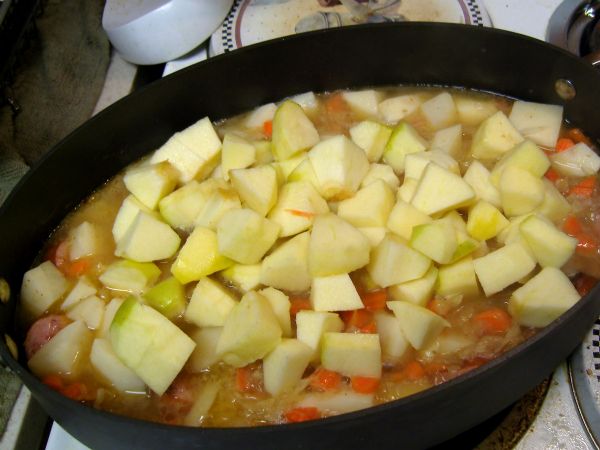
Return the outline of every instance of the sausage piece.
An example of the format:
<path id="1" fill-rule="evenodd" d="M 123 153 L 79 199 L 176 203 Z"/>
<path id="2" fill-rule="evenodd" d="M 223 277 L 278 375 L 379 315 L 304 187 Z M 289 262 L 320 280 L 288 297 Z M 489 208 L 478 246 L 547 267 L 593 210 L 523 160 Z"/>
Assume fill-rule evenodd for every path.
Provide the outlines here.
<path id="1" fill-rule="evenodd" d="M 39 319 L 32 325 L 27 333 L 24 345 L 28 360 L 62 329 L 70 323 L 70 320 L 64 315 L 50 315 Z"/>

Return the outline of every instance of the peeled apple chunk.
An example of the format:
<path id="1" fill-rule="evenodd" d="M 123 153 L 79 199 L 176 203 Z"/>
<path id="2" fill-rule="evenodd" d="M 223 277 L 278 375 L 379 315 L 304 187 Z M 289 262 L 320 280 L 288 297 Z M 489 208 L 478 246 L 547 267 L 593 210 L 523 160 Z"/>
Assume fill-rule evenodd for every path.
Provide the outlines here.
<path id="1" fill-rule="evenodd" d="M 319 191 L 326 200 L 340 200 L 353 196 L 369 169 L 369 162 L 364 151 L 344 135 L 338 135 L 321 141 L 310 150 L 308 155 L 319 184 Z"/>
<path id="2" fill-rule="evenodd" d="M 230 133 L 227 133 L 224 138 L 222 147 L 221 162 L 223 177 L 225 180 L 229 180 L 229 171 L 233 169 L 243 169 L 252 165 L 256 162 L 256 147 L 241 137 Z"/>
<path id="3" fill-rule="evenodd" d="M 379 161 L 392 131 L 389 127 L 376 122 L 367 120 L 359 123 L 351 128 L 349 131 L 352 141 L 365 151 L 366 156 L 370 162 L 375 162 Z"/>
<path id="4" fill-rule="evenodd" d="M 129 297 L 120 307 L 115 315 L 110 328 L 110 340 L 114 351 L 121 361 L 148 385 L 158 396 L 163 394 L 181 370 L 194 349 L 195 345 L 194 341 L 168 319 L 160 313 L 149 306 L 141 304 L 135 297 Z"/>
<path id="5" fill-rule="evenodd" d="M 161 272 L 159 268 L 153 263 L 140 263 L 135 261 L 125 260 L 119 260 L 107 267 L 105 271 L 99 276 L 99 280 L 102 284 L 110 289 L 135 293 L 139 293 L 148 289 L 158 278 Z"/>
<path id="6" fill-rule="evenodd" d="M 217 353 L 223 361 L 235 367 L 242 367 L 262 358 L 276 347 L 281 340 L 282 330 L 268 300 L 264 296 L 252 291 L 243 296 L 241 300 L 231 311 L 225 323 L 217 345 Z"/>
<path id="7" fill-rule="evenodd" d="M 249 207 L 260 214 L 265 216 L 276 203 L 278 190 L 277 177 L 275 170 L 269 165 L 245 169 L 235 169 L 230 171 L 230 175 L 232 184 L 238 193 L 243 202 Z"/>
<path id="8" fill-rule="evenodd" d="M 189 322 L 201 327 L 223 326 L 227 318 L 232 310 L 238 302 L 234 295 L 219 283 L 207 277 L 198 281 L 184 315 L 184 319 Z"/>
<path id="9" fill-rule="evenodd" d="M 411 125 L 405 122 L 400 122 L 394 129 L 384 150 L 383 156 L 383 160 L 393 168 L 396 173 L 400 174 L 404 173 L 405 163 L 405 155 L 426 150 L 428 144 Z"/>
<path id="10" fill-rule="evenodd" d="M 412 235 L 412 231 L 414 227 L 423 224 L 432 222 L 432 218 L 415 208 L 414 206 L 402 200 L 398 200 L 390 213 L 387 223 L 387 228 L 391 231 L 404 239 L 409 240 Z"/>
<path id="11" fill-rule="evenodd" d="M 308 260 L 308 254 L 310 234 L 307 232 L 300 234 L 285 242 L 278 247 L 265 257 L 261 265 L 260 282 L 265 285 L 293 292 L 300 292 L 308 290 L 311 284 L 311 275 L 309 271 Z"/>
<path id="12" fill-rule="evenodd" d="M 225 256 L 219 251 L 217 235 L 213 230 L 207 228 L 197 227 L 188 237 L 171 267 L 171 272 L 180 283 L 186 284 L 231 266 L 234 262 Z"/>
<path id="13" fill-rule="evenodd" d="M 513 103 L 509 119 L 522 136 L 542 146 L 552 148 L 556 145 L 562 123 L 563 111 L 563 106 L 536 103 L 517 100 Z"/>
<path id="14" fill-rule="evenodd" d="M 312 353 L 312 349 L 304 343 L 296 339 L 284 339 L 263 359 L 264 388 L 267 392 L 274 396 L 290 390 L 299 382 L 311 359 Z"/>
<path id="15" fill-rule="evenodd" d="M 497 158 L 524 140 L 521 135 L 508 119 L 502 111 L 499 111 L 486 119 L 481 123 L 474 136 L 471 146 L 471 153 L 474 158 L 492 160 Z"/>
<path id="16" fill-rule="evenodd" d="M 320 359 L 320 354 L 322 337 L 327 332 L 342 332 L 344 324 L 337 313 L 308 310 L 301 310 L 296 315 L 296 333 L 297 339 L 308 345 L 312 350 L 312 359 Z"/>
<path id="17" fill-rule="evenodd" d="M 222 327 L 207 327 L 205 328 L 199 328 L 193 331 L 189 336 L 195 341 L 196 346 L 192 354 L 189 359 L 188 364 L 189 369 L 194 373 L 199 373 L 204 371 L 214 364 L 218 362 L 219 358 L 216 353 L 216 349 L 218 340 L 222 331 Z"/>
<path id="18" fill-rule="evenodd" d="M 509 312 L 522 326 L 537 327 L 545 327 L 573 306 L 581 297 L 567 276 L 560 270 L 554 267 L 546 267 L 538 274 L 529 280 L 525 285 L 514 291 L 509 302 Z"/>
<path id="19" fill-rule="evenodd" d="M 129 227 L 140 211 L 156 215 L 156 213 L 144 205 L 132 195 L 128 195 L 123 201 L 120 208 L 117 213 L 112 229 L 112 232 L 115 242 L 118 242 L 124 235 L 127 231 Z"/>
<path id="20" fill-rule="evenodd" d="M 443 330 L 443 329 L 451 325 L 440 316 L 425 308 L 409 302 L 397 301 L 388 301 L 387 306 L 394 314 L 399 322 L 403 333 L 413 348 L 419 350 L 425 347 L 435 339 Z"/>
<path id="21" fill-rule="evenodd" d="M 278 107 L 273 118 L 272 147 L 273 154 L 277 160 L 285 160 L 297 153 L 309 149 L 319 142 L 319 135 L 316 129 L 301 107 L 293 101 L 287 100 Z"/>
<path id="22" fill-rule="evenodd" d="M 550 166 L 550 161 L 544 152 L 533 142 L 526 140 L 516 146 L 502 157 L 495 165 L 490 175 L 491 182 L 497 187 L 503 171 L 506 167 L 517 167 L 527 171 L 535 177 L 542 177 L 546 172 Z"/>
<path id="23" fill-rule="evenodd" d="M 382 180 L 378 180 L 359 190 L 354 197 L 344 200 L 338 204 L 337 215 L 357 227 L 370 227 L 385 226 L 392 208 L 395 202 L 394 194 L 391 188 Z"/>
<path id="24" fill-rule="evenodd" d="M 321 360 L 323 367 L 329 370 L 335 371 L 349 377 L 356 376 L 360 376 L 378 378 L 381 376 L 381 348 L 378 334 L 363 334 L 331 332 L 326 332 L 322 338 Z"/>
<path id="25" fill-rule="evenodd" d="M 416 226 L 413 229 L 410 242 L 411 247 L 419 251 L 429 258 L 440 264 L 446 264 L 451 261 L 458 244 L 455 230 L 450 223 L 443 220 L 437 220 L 430 223 Z"/>
<path id="26" fill-rule="evenodd" d="M 89 329 L 95 330 L 99 328 L 102 323 L 105 307 L 104 301 L 95 296 L 91 296 L 82 300 L 72 307 L 66 314 L 70 319 L 84 322 Z"/>
<path id="27" fill-rule="evenodd" d="M 70 286 L 63 274 L 50 261 L 46 261 L 38 266 L 26 272 L 23 279 L 20 296 L 21 300 L 21 304 L 26 314 L 36 318 L 49 308 L 63 296 Z"/>
<path id="28" fill-rule="evenodd" d="M 455 95 L 454 100 L 460 122 L 466 125 L 474 126 L 478 125 L 483 121 L 498 111 L 497 107 L 494 100 L 489 98 L 478 98 L 471 95 L 467 96 L 461 95 Z"/>
<path id="29" fill-rule="evenodd" d="M 394 315 L 383 311 L 377 311 L 374 316 L 380 341 L 383 363 L 392 364 L 397 362 L 406 352 L 409 349 L 410 345 L 403 332 L 398 321 Z"/>
<path id="30" fill-rule="evenodd" d="M 438 269 L 435 267 L 431 267 L 423 277 L 410 281 L 390 286 L 388 290 L 389 299 L 407 301 L 422 306 L 426 306 L 431 297 L 435 283 L 438 277 Z"/>
<path id="31" fill-rule="evenodd" d="M 99 242 L 98 232 L 96 226 L 90 222 L 84 221 L 69 233 L 69 258 L 74 261 L 84 257 L 93 255 L 98 252 Z"/>
<path id="32" fill-rule="evenodd" d="M 255 211 L 245 208 L 227 211 L 223 216 L 218 225 L 217 232 L 218 246 L 219 250 L 223 255 L 243 264 L 257 264 L 275 242 L 279 236 L 280 226 L 276 223 L 263 217 Z"/>
<path id="33" fill-rule="evenodd" d="M 140 262 L 148 262 L 159 260 L 167 259 L 173 256 L 179 248 L 181 240 L 177 233 L 167 224 L 150 214 L 140 211 L 124 235 L 117 243 L 115 255 Z"/>
<path id="34" fill-rule="evenodd" d="M 396 175 L 391 167 L 385 164 L 377 164 L 375 163 L 370 165 L 369 171 L 367 173 L 361 184 L 363 188 L 372 183 L 378 180 L 383 180 L 391 189 L 396 190 L 400 183 L 397 175 Z"/>
<path id="35" fill-rule="evenodd" d="M 199 184 L 197 181 L 191 181 L 185 185 L 166 196 L 159 202 L 159 211 L 164 220 L 173 227 L 185 230 L 192 230 L 195 220 L 213 191 L 217 182 L 214 180 L 208 180 Z M 112 228 L 115 236 L 115 241 L 119 239 Z M 125 208 L 125 201 L 121 209 Z M 118 217 L 122 214 L 120 211 Z M 116 219 L 115 226 L 118 223 Z"/>
<path id="36" fill-rule="evenodd" d="M 542 204 L 545 196 L 545 189 L 542 180 L 526 170 L 517 167 L 509 166 L 504 169 L 499 181 L 499 190 L 501 197 L 502 207 L 506 216 L 517 216 L 529 213 Z"/>
<path id="37" fill-rule="evenodd" d="M 573 254 L 578 244 L 578 239 L 569 236 L 555 227 L 553 223 L 543 217 L 536 215 L 531 215 L 520 224 L 519 229 L 521 234 L 531 250 L 535 258 L 542 267 L 553 267 L 560 268 L 568 261 Z"/>
<path id="38" fill-rule="evenodd" d="M 438 295 L 445 297 L 452 295 L 462 295 L 466 297 L 473 297 L 479 294 L 479 290 L 472 257 L 468 256 L 463 258 L 456 262 L 446 265 L 440 267 L 437 276 L 437 280 L 435 290 Z"/>
<path id="39" fill-rule="evenodd" d="M 554 154 L 550 157 L 553 168 L 563 175 L 568 176 L 582 177 L 596 174 L 600 168 L 600 158 L 589 146 L 581 142 L 566 150 Z"/>
<path id="40" fill-rule="evenodd" d="M 486 240 L 494 237 L 510 224 L 509 222 L 504 216 L 496 207 L 489 203 L 484 201 L 480 201 L 470 208 L 467 223 L 467 230 L 472 237 L 479 240 Z"/>
<path id="41" fill-rule="evenodd" d="M 350 107 L 352 109 L 359 114 L 366 116 L 378 116 L 378 106 L 382 97 L 381 93 L 371 89 L 372 90 L 352 91 L 346 91 L 342 93 L 342 97 Z"/>
<path id="42" fill-rule="evenodd" d="M 431 260 L 419 252 L 408 246 L 405 240 L 389 233 L 378 246 L 373 250 L 369 264 L 367 266 L 367 271 L 375 283 L 381 287 L 385 287 L 417 279 L 423 276 L 429 269 L 431 265 Z"/>
<path id="43" fill-rule="evenodd" d="M 310 274 L 316 277 L 348 273 L 364 266 L 369 262 L 370 244 L 368 240 L 360 231 L 344 220 L 331 213 L 319 216 L 315 219 L 310 237 L 308 251 L 308 262 Z"/>
<path id="44" fill-rule="evenodd" d="M 259 294 L 264 296 L 269 302 L 273 311 L 279 322 L 284 337 L 291 337 L 293 334 L 291 326 L 291 318 L 290 313 L 291 303 L 288 296 L 281 291 L 270 287 L 259 290 Z"/>
<path id="45" fill-rule="evenodd" d="M 458 118 L 456 108 L 452 97 L 448 92 L 443 92 L 421 104 L 420 108 L 422 114 L 433 129 L 438 130 L 449 126 L 457 122 Z"/>
<path id="46" fill-rule="evenodd" d="M 425 169 L 431 162 L 460 176 L 460 170 L 457 161 L 451 156 L 440 150 L 430 150 L 428 151 L 417 152 L 406 155 L 405 160 L 405 177 L 417 179 L 420 179 Z"/>
<path id="47" fill-rule="evenodd" d="M 161 199 L 168 194 L 175 188 L 177 181 L 177 173 L 168 162 L 163 162 L 156 164 L 144 165 L 130 169 L 125 174 L 123 180 L 126 187 L 135 197 L 147 207 L 151 209 L 155 209 Z"/>
<path id="48" fill-rule="evenodd" d="M 95 339 L 92 345 L 90 355 L 90 361 L 95 370 L 114 387 L 121 392 L 145 392 L 145 383 L 130 369 L 122 362 L 114 352 L 110 343 L 107 339 Z"/>
<path id="49" fill-rule="evenodd" d="M 534 211 L 543 215 L 552 221 L 557 223 L 564 219 L 570 212 L 572 208 L 570 203 L 565 198 L 551 181 L 545 178 L 542 179 L 545 191 L 543 203 Z"/>
<path id="50" fill-rule="evenodd" d="M 400 120 L 416 111 L 419 107 L 421 103 L 421 99 L 416 95 L 400 95 L 400 96 L 389 98 L 382 101 L 379 105 L 379 111 L 388 124 L 395 124 Z"/>
<path id="51" fill-rule="evenodd" d="M 61 305 L 61 310 L 67 310 L 75 304 L 85 298 L 97 293 L 96 287 L 91 283 L 87 277 L 83 276 L 77 281 L 76 285 L 72 288 L 67 296 Z"/>
<path id="52" fill-rule="evenodd" d="M 219 221 L 226 212 L 232 209 L 237 209 L 241 208 L 241 203 L 237 192 L 231 185 L 221 180 L 208 180 L 201 184 L 207 184 L 212 181 L 214 182 L 212 187 L 210 193 L 202 204 L 200 209 L 193 221 L 194 226 L 204 227 L 216 230 Z"/>
<path id="53" fill-rule="evenodd" d="M 441 151 L 452 156 L 456 156 L 462 151 L 462 137 L 463 129 L 461 124 L 457 124 L 437 131 L 434 135 L 431 141 L 430 148 L 433 152 L 434 150 Z"/>
<path id="54" fill-rule="evenodd" d="M 490 172 L 483 164 L 476 160 L 473 160 L 462 178 L 472 187 L 475 192 L 477 199 L 486 201 L 491 204 L 497 207 L 501 207 L 501 201 L 500 194 L 496 187 L 490 182 Z"/>
<path id="55" fill-rule="evenodd" d="M 244 293 L 255 289 L 261 284 L 260 277 L 262 268 L 262 264 L 255 264 L 249 265 L 239 264 L 235 264 L 220 272 L 220 274 L 226 281 L 226 282 L 231 284 Z"/>
<path id="56" fill-rule="evenodd" d="M 324 277 L 315 277 L 312 281 L 310 296 L 311 304 L 315 311 L 345 311 L 365 308 L 357 291 L 348 274 L 341 274 Z"/>
<path id="57" fill-rule="evenodd" d="M 93 332 L 89 330 L 83 322 L 79 321 L 75 321 L 61 330 L 32 356 L 28 362 L 28 366 L 35 375 L 41 378 L 47 375 L 51 375 L 60 374 L 69 378 L 75 378 L 81 373 L 85 366 L 88 358 L 89 351 L 93 338 Z"/>
<path id="58" fill-rule="evenodd" d="M 411 204 L 424 213 L 429 215 L 450 210 L 466 204 L 475 198 L 475 193 L 471 187 L 459 176 L 435 164 L 429 164 L 424 171 L 411 202 Z"/>
<path id="59" fill-rule="evenodd" d="M 529 251 L 522 244 L 516 243 L 512 243 L 498 249 L 482 257 L 473 260 L 474 268 L 478 279 L 487 297 L 501 291 L 505 288 L 527 276 L 535 267 L 536 263 Z"/>

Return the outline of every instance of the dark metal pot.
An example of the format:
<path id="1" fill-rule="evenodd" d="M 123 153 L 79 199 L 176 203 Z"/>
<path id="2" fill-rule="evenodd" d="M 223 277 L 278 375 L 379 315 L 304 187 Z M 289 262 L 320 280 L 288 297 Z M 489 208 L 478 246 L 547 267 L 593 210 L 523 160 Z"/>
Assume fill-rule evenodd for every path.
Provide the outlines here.
<path id="1" fill-rule="evenodd" d="M 127 97 L 79 128 L 51 151 L 19 184 L 0 211 L 0 273 L 14 290 L 10 303 L 0 306 L 0 331 L 15 337 L 14 318 L 21 278 L 48 236 L 69 211 L 123 167 L 162 144 L 170 135 L 206 115 L 216 121 L 271 101 L 309 90 L 320 91 L 342 88 L 404 84 L 458 86 L 499 93 L 523 99 L 565 105 L 565 117 L 597 141 L 600 137 L 600 75 L 587 63 L 545 43 L 516 34 L 461 25 L 404 23 L 344 28 L 284 38 L 235 51 L 177 73 Z M 138 448 L 269 449 L 310 449 L 423 448 L 439 443 L 477 424 L 509 405 L 539 383 L 575 348 L 600 312 L 600 288 L 596 288 L 563 316 L 528 341 L 499 358 L 456 379 L 413 396 L 359 412 L 301 424 L 235 429 L 198 429 L 159 425 L 113 415 L 80 405 L 45 387 L 27 369 L 21 348 L 19 362 L 11 357 L 2 339 L 0 353 L 50 415 L 71 434 L 94 449 Z M 578 94 L 567 102 L 556 93 L 555 84 L 560 79 L 570 80 Z"/>

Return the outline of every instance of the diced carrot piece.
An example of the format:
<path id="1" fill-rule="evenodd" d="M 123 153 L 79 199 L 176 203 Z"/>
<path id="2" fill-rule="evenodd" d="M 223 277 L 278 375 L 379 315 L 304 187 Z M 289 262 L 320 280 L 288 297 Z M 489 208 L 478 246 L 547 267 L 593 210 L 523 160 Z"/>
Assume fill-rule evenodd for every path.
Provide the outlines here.
<path id="1" fill-rule="evenodd" d="M 263 133 L 266 137 L 270 138 L 272 136 L 273 126 L 272 121 L 270 120 L 263 122 Z"/>
<path id="2" fill-rule="evenodd" d="M 424 364 L 423 367 L 427 375 L 435 375 L 440 373 L 445 372 L 449 369 L 448 368 L 445 364 L 433 362 L 429 362 L 431 363 Z"/>
<path id="3" fill-rule="evenodd" d="M 347 110 L 348 106 L 341 93 L 337 93 L 328 97 L 325 103 L 326 110 L 329 112 L 341 112 Z"/>
<path id="4" fill-rule="evenodd" d="M 571 236 L 575 236 L 582 232 L 582 228 L 581 223 L 575 216 L 571 215 L 565 219 L 563 226 L 563 231 Z"/>
<path id="5" fill-rule="evenodd" d="M 509 329 L 512 324 L 512 317 L 504 310 L 500 308 L 492 308 L 476 314 L 473 318 L 473 321 L 479 326 L 484 334 L 503 334 Z"/>
<path id="6" fill-rule="evenodd" d="M 581 181 L 569 189 L 568 195 L 575 195 L 581 197 L 591 197 L 593 193 L 596 186 L 596 176 L 592 176 L 585 178 Z"/>
<path id="7" fill-rule="evenodd" d="M 559 138 L 555 147 L 557 152 L 561 152 L 566 150 L 570 148 L 575 145 L 575 143 L 572 139 L 568 138 Z"/>
<path id="8" fill-rule="evenodd" d="M 321 367 L 316 370 L 311 376 L 310 381 L 310 386 L 314 389 L 322 391 L 329 391 L 338 389 L 340 385 L 342 380 L 342 376 L 337 372 L 325 369 Z"/>
<path id="9" fill-rule="evenodd" d="M 376 311 L 385 309 L 388 296 L 387 295 L 387 289 L 381 289 L 374 291 L 369 292 L 361 294 L 361 298 L 366 310 L 373 312 Z"/>
<path id="10" fill-rule="evenodd" d="M 321 417 L 320 411 L 315 407 L 298 407 L 287 411 L 284 415 L 287 423 L 295 423 L 318 419 Z"/>
<path id="11" fill-rule="evenodd" d="M 582 296 L 584 296 L 591 291 L 596 284 L 598 280 L 595 278 L 585 274 L 581 274 L 575 281 L 574 284 L 578 292 Z"/>
<path id="12" fill-rule="evenodd" d="M 286 209 L 285 211 L 290 213 L 290 214 L 294 215 L 311 219 L 316 215 L 314 212 L 305 211 L 293 209 Z"/>
<path id="13" fill-rule="evenodd" d="M 577 128 L 572 128 L 567 132 L 567 136 L 576 143 L 582 142 L 587 144 L 590 145 L 591 143 L 590 139 L 586 136 L 584 134 L 581 129 Z"/>
<path id="14" fill-rule="evenodd" d="M 91 261 L 87 258 L 83 258 L 75 261 L 69 264 L 63 265 L 63 272 L 67 275 L 71 277 L 78 277 L 86 273 L 91 267 Z"/>
<path id="15" fill-rule="evenodd" d="M 297 297 L 291 296 L 290 299 L 291 304 L 290 309 L 290 316 L 295 317 L 298 312 L 302 310 L 312 310 L 312 305 L 309 298 L 305 297 Z"/>
<path id="16" fill-rule="evenodd" d="M 344 311 L 340 313 L 341 317 L 345 324 L 345 331 L 357 331 L 361 333 L 376 333 L 376 325 L 374 319 L 373 313 L 365 309 L 358 309 L 356 310 Z"/>
<path id="17" fill-rule="evenodd" d="M 85 384 L 81 382 L 75 382 L 64 387 L 60 392 L 65 396 L 77 401 L 89 401 L 94 400 L 95 396 L 90 392 Z"/>
<path id="18" fill-rule="evenodd" d="M 58 391 L 62 390 L 64 387 L 63 379 L 58 375 L 51 374 L 53 375 L 48 375 L 42 378 L 42 382 L 51 388 Z"/>
<path id="19" fill-rule="evenodd" d="M 426 373 L 424 366 L 418 361 L 415 360 L 408 363 L 404 368 L 403 372 L 405 376 L 408 380 L 415 381 L 424 377 Z"/>
<path id="20" fill-rule="evenodd" d="M 250 366 L 241 367 L 236 369 L 236 381 L 235 379 L 236 389 L 240 392 L 250 392 L 254 389 L 252 388 L 251 375 L 251 370 Z"/>
<path id="21" fill-rule="evenodd" d="M 378 389 L 380 382 L 379 378 L 359 376 L 351 377 L 351 385 L 353 390 L 358 393 L 367 394 L 374 393 Z"/>
<path id="22" fill-rule="evenodd" d="M 545 174 L 545 177 L 549 180 L 553 182 L 556 182 L 559 178 L 560 180 L 560 174 L 553 169 L 551 168 L 549 168 Z"/>

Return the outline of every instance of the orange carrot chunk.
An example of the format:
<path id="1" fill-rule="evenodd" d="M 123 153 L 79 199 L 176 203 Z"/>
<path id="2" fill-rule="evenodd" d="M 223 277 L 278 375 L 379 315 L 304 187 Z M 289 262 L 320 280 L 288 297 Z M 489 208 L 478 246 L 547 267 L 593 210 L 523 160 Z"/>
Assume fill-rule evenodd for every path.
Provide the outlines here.
<path id="1" fill-rule="evenodd" d="M 556 150 L 557 152 L 561 152 L 566 150 L 574 146 L 576 144 L 575 143 L 572 139 L 568 138 L 559 138 L 556 145 Z"/>
<path id="2" fill-rule="evenodd" d="M 566 218 L 564 223 L 563 226 L 563 230 L 568 234 L 572 236 L 576 236 L 578 234 L 582 232 L 582 227 L 580 221 L 574 216 L 571 215 Z"/>
<path id="3" fill-rule="evenodd" d="M 293 215 L 307 218 L 312 219 L 316 214 L 313 212 L 305 211 L 294 209 L 287 209 L 284 211 L 288 212 Z"/>
<path id="4" fill-rule="evenodd" d="M 376 333 L 376 325 L 373 313 L 365 309 L 358 309 L 356 310 L 344 311 L 340 313 L 342 319 L 345 324 L 345 330 L 350 332 L 357 331 L 361 333 Z"/>
<path id="5" fill-rule="evenodd" d="M 348 106 L 341 93 L 337 93 L 332 95 L 326 100 L 325 105 L 327 112 L 342 112 L 348 109 Z"/>
<path id="6" fill-rule="evenodd" d="M 426 373 L 424 366 L 418 361 L 415 360 L 408 363 L 405 367 L 403 371 L 404 377 L 411 381 L 415 381 L 424 377 Z"/>
<path id="7" fill-rule="evenodd" d="M 503 334 L 509 329 L 512 324 L 512 318 L 505 310 L 498 308 L 492 308 L 476 314 L 473 318 L 473 321 L 479 326 L 483 334 Z"/>
<path id="8" fill-rule="evenodd" d="M 381 289 L 374 291 L 368 292 L 361 295 L 361 298 L 366 310 L 373 312 L 385 309 L 387 300 L 387 289 Z"/>
<path id="9" fill-rule="evenodd" d="M 567 133 L 567 137 L 574 141 L 576 143 L 582 142 L 587 144 L 591 144 L 591 142 L 587 136 L 583 133 L 581 129 L 577 128 L 571 128 Z"/>
<path id="10" fill-rule="evenodd" d="M 310 379 L 310 385 L 313 389 L 323 391 L 329 391 L 338 389 L 340 385 L 342 380 L 342 376 L 337 372 L 325 369 L 321 367 L 315 371 L 312 375 Z"/>
<path id="11" fill-rule="evenodd" d="M 312 306 L 309 298 L 305 297 L 293 297 L 293 296 L 289 298 L 291 303 L 290 310 L 290 316 L 295 317 L 298 312 L 302 310 L 312 310 Z"/>
<path id="12" fill-rule="evenodd" d="M 579 294 L 583 296 L 590 292 L 596 284 L 598 280 L 595 278 L 585 274 L 582 274 L 576 279 L 574 284 Z"/>
<path id="13" fill-rule="evenodd" d="M 51 388 L 58 391 L 62 390 L 64 387 L 63 379 L 58 375 L 57 375 L 51 374 L 53 375 L 48 375 L 43 378 L 42 377 L 42 382 Z"/>
<path id="14" fill-rule="evenodd" d="M 593 193 L 596 186 L 596 176 L 592 176 L 585 178 L 581 181 L 569 189 L 568 195 L 575 195 L 581 197 L 587 197 L 587 198 L 591 197 Z"/>
<path id="15" fill-rule="evenodd" d="M 271 138 L 272 134 L 273 127 L 271 119 L 263 123 L 263 133 L 266 137 Z"/>
<path id="16" fill-rule="evenodd" d="M 545 177 L 549 180 L 553 182 L 556 182 L 560 177 L 559 173 L 554 170 L 555 169 L 549 168 L 545 174 Z"/>
<path id="17" fill-rule="evenodd" d="M 378 389 L 380 382 L 379 378 L 359 376 L 351 377 L 351 384 L 352 388 L 355 392 L 365 394 L 374 393 Z"/>
<path id="18" fill-rule="evenodd" d="M 91 261 L 87 258 L 83 258 L 70 263 L 63 266 L 63 272 L 67 275 L 73 277 L 79 277 L 89 271 L 91 267 Z"/>
<path id="19" fill-rule="evenodd" d="M 321 417 L 320 411 L 315 407 L 298 407 L 288 411 L 284 414 L 286 422 L 291 423 L 297 423 L 317 419 Z"/>

